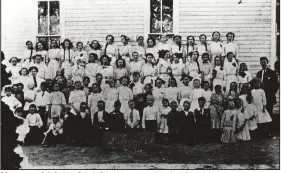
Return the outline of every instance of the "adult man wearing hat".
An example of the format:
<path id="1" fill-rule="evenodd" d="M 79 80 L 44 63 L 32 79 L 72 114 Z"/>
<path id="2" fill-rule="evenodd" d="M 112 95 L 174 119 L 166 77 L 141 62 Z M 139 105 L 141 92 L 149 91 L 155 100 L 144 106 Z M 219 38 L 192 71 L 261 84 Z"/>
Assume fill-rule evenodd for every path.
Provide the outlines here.
<path id="1" fill-rule="evenodd" d="M 276 122 L 277 124 L 278 119 L 275 120 L 275 117 L 273 117 L 273 108 L 276 103 L 276 94 L 278 90 L 279 86 L 278 79 L 276 74 L 274 71 L 267 67 L 268 61 L 267 57 L 261 57 L 260 60 L 260 64 L 262 68 L 263 69 L 258 72 L 257 73 L 257 77 L 261 79 L 262 88 L 264 89 L 267 101 L 266 108 L 272 118 L 274 123 Z"/>
<path id="2" fill-rule="evenodd" d="M 43 82 L 45 81 L 41 78 L 37 76 L 38 70 L 38 68 L 34 66 L 33 66 L 29 68 L 29 72 L 31 73 L 31 77 L 29 79 L 29 83 L 35 84 L 34 85 L 34 87 L 35 91 L 40 90 L 40 86 L 42 82 Z"/>

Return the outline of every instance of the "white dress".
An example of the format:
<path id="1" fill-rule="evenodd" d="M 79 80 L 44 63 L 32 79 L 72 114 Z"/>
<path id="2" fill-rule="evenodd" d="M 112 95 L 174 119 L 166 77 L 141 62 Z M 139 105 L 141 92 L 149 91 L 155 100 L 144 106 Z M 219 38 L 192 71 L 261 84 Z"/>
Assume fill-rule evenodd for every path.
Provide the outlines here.
<path id="1" fill-rule="evenodd" d="M 167 122 L 167 117 L 168 113 L 172 110 L 171 109 L 169 106 L 165 108 L 162 108 L 159 114 L 158 113 L 159 117 L 157 118 L 157 122 L 159 129 L 158 127 L 158 132 L 163 134 L 167 134 L 169 132 Z"/>
<path id="2" fill-rule="evenodd" d="M 206 92 L 204 89 L 203 96 L 204 97 L 206 102 L 205 103 L 204 109 L 205 108 L 209 108 L 210 106 L 210 104 L 212 92 L 211 90 L 207 90 Z"/>
<path id="3" fill-rule="evenodd" d="M 209 49 L 211 57 L 211 63 L 214 64 L 214 58 L 217 56 L 221 56 L 223 53 L 223 43 L 221 41 L 215 42 L 216 41 L 211 41 L 209 44 Z"/>
<path id="4" fill-rule="evenodd" d="M 46 64 L 43 62 L 39 63 L 41 64 L 35 63 L 31 63 L 31 66 L 34 66 L 38 68 L 37 78 L 38 77 L 42 79 L 48 79 L 51 77 L 49 76 L 48 75 L 48 70 Z"/>
<path id="5" fill-rule="evenodd" d="M 55 60 L 60 58 L 60 49 L 50 49 L 47 54 L 47 59 L 48 57 L 50 59 L 49 63 L 47 67 L 48 75 L 51 78 L 49 79 L 54 79 L 56 75 L 56 73 L 59 69 L 60 68 L 59 65 L 59 61 Z"/>
<path id="6" fill-rule="evenodd" d="M 103 93 L 102 100 L 105 101 L 105 110 L 110 113 L 111 112 L 114 110 L 114 105 L 115 101 L 119 100 L 118 99 L 118 90 L 115 88 L 111 88 L 109 87 L 105 89 Z"/>
<path id="7" fill-rule="evenodd" d="M 112 66 L 99 66 L 98 71 L 97 69 L 97 73 L 98 73 L 102 74 L 103 78 L 103 83 L 111 77 L 113 78 L 114 74 L 114 71 Z"/>
<path id="8" fill-rule="evenodd" d="M 168 87 L 168 81 L 170 77 L 167 73 L 167 68 L 172 66 L 171 65 L 169 58 L 168 60 L 165 60 L 161 58 L 160 57 L 159 62 L 157 66 L 158 72 L 159 77 L 165 81 L 166 83 L 165 82 L 165 87 Z"/>
<path id="9" fill-rule="evenodd" d="M 253 98 L 253 104 L 256 106 L 257 110 L 257 123 L 264 123 L 271 122 L 272 120 L 268 112 L 265 107 L 265 112 L 261 111 L 263 110 L 263 106 L 267 105 L 266 104 L 266 98 L 264 90 L 260 89 L 254 89 L 251 91 Z"/>
<path id="10" fill-rule="evenodd" d="M 157 48 L 159 51 L 162 50 L 168 50 L 171 54 L 171 45 L 167 43 L 163 44 L 164 43 L 159 42 L 157 46 Z"/>
<path id="11" fill-rule="evenodd" d="M 236 74 L 237 73 L 238 65 L 236 62 L 237 61 L 233 61 L 231 62 L 227 61 L 224 63 L 224 67 L 226 78 L 226 87 L 227 91 L 229 90 L 230 86 L 230 85 L 232 82 L 236 82 L 238 85 L 238 78 Z M 236 66 L 234 68 L 233 64 L 233 62 Z"/>
<path id="12" fill-rule="evenodd" d="M 85 76 L 87 76 L 91 79 L 90 80 L 89 86 L 93 86 L 91 85 L 96 82 L 96 76 L 99 66 L 98 64 L 94 63 L 88 63 L 87 65 L 86 63 L 85 70 Z"/>
<path id="13" fill-rule="evenodd" d="M 153 64 L 149 64 L 147 63 L 143 65 L 142 68 L 141 72 L 143 76 L 144 77 L 145 77 L 143 84 L 145 85 L 149 83 L 151 83 L 153 86 L 154 81 L 156 78 L 156 68 L 151 65 Z"/>
<path id="14" fill-rule="evenodd" d="M 12 84 L 18 83 L 20 78 L 20 76 L 19 72 L 21 69 L 21 67 L 17 66 L 9 66 L 6 68 L 6 72 L 9 73 L 9 71 L 12 75 L 9 79 L 11 80 Z"/>
<path id="15" fill-rule="evenodd" d="M 21 60 L 18 64 L 19 67 L 25 67 L 29 69 L 31 62 L 33 62 L 33 58 L 32 57 L 35 56 L 36 56 L 36 52 L 33 48 L 33 50 L 25 49 L 23 56 L 24 57 L 19 57 L 20 61 Z M 30 58 L 31 57 L 31 60 Z"/>
<path id="16" fill-rule="evenodd" d="M 88 98 L 88 106 L 90 109 L 91 115 L 91 119 L 93 123 L 94 114 L 98 111 L 98 109 L 97 105 L 98 101 L 102 100 L 102 96 L 101 93 L 91 93 Z"/>
<path id="17" fill-rule="evenodd" d="M 208 63 L 202 63 L 201 66 L 199 64 L 201 72 L 202 73 L 204 74 L 204 81 L 206 81 L 210 82 L 210 80 L 212 77 L 212 73 L 213 71 L 212 66 L 210 62 L 206 62 Z"/>
<path id="18" fill-rule="evenodd" d="M 64 69 L 65 74 L 64 72 L 64 74 L 65 78 L 69 78 L 68 77 L 71 73 L 71 66 L 72 66 L 71 62 L 73 61 L 74 57 L 74 51 L 72 49 L 68 50 L 61 49 L 60 54 L 60 58 L 63 62 L 62 63 L 61 69 Z"/>
<path id="19" fill-rule="evenodd" d="M 215 69 L 217 73 L 216 72 L 216 76 L 213 80 L 213 89 L 214 89 L 216 85 L 220 85 L 222 88 L 225 87 L 226 83 L 225 85 L 225 79 L 224 81 L 225 77 L 225 71 L 222 69 L 221 71 L 221 66 L 215 66 L 214 70 Z"/>
<path id="20" fill-rule="evenodd" d="M 185 65 L 179 62 L 180 63 L 175 64 L 177 63 L 172 63 L 171 66 L 172 69 L 172 73 L 177 82 L 177 85 L 180 86 L 182 85 L 182 82 L 180 80 L 182 76 L 184 68 L 185 68 Z"/>
<path id="21" fill-rule="evenodd" d="M 152 93 L 154 97 L 154 105 L 161 110 L 163 106 L 162 103 L 163 97 L 164 99 L 165 92 L 165 88 L 162 87 L 162 88 L 155 87 L 155 89 L 154 87 Z"/>
<path id="22" fill-rule="evenodd" d="M 191 94 L 192 90 L 193 90 L 191 86 L 183 86 L 179 88 L 179 92 L 180 102 L 178 107 L 178 111 L 184 110 L 183 109 L 183 104 L 186 100 L 187 101 L 191 102 Z"/>
<path id="23" fill-rule="evenodd" d="M 198 64 L 194 61 L 192 62 L 188 62 L 186 66 L 187 70 L 188 70 L 189 76 L 191 76 L 193 78 L 192 81 L 195 79 L 199 79 L 201 82 L 201 77 L 200 77 Z"/>
<path id="24" fill-rule="evenodd" d="M 133 99 L 133 95 L 132 90 L 128 87 L 121 86 L 117 89 L 118 91 L 118 97 L 121 103 L 121 107 L 120 111 L 123 113 L 124 113 L 130 110 L 129 105 L 128 107 L 128 102 Z"/>
<path id="25" fill-rule="evenodd" d="M 126 61 L 126 65 L 128 65 L 131 59 L 131 58 L 133 51 L 132 46 L 128 44 L 127 45 L 123 45 L 119 47 L 119 53 L 123 60 L 124 59 Z"/>
<path id="26" fill-rule="evenodd" d="M 190 111 L 192 111 L 192 112 L 196 109 L 198 108 L 199 109 L 198 99 L 199 97 L 203 97 L 204 90 L 201 88 L 194 88 L 191 93 L 191 102 Z"/>
<path id="27" fill-rule="evenodd" d="M 227 41 L 223 46 L 224 50 L 224 54 L 222 55 L 226 56 L 228 54 L 226 53 L 232 52 L 236 57 L 237 59 L 238 57 L 237 53 L 238 54 L 239 45 L 235 42 L 234 41 L 230 42 Z"/>
<path id="28" fill-rule="evenodd" d="M 172 101 L 176 101 L 178 103 L 179 90 L 178 87 L 170 87 L 166 88 L 164 97 L 168 99 L 170 104 Z"/>

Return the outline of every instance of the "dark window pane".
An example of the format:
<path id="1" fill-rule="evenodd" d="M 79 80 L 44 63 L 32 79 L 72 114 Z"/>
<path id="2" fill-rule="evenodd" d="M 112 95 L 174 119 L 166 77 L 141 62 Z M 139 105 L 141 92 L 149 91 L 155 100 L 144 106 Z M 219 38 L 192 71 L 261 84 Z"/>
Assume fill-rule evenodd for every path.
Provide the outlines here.
<path id="1" fill-rule="evenodd" d="M 172 33 L 173 31 L 173 0 L 162 0 L 162 11 L 163 9 L 162 14 L 162 32 L 165 33 Z"/>
<path id="2" fill-rule="evenodd" d="M 150 32 L 153 33 L 160 33 L 161 31 L 161 4 L 160 0 L 151 0 L 151 7 L 150 12 L 151 10 L 150 17 Z"/>
<path id="3" fill-rule="evenodd" d="M 49 50 L 49 42 L 48 37 L 38 37 L 38 42 L 41 42 L 43 46 L 44 51 L 45 50 Z"/>
<path id="4" fill-rule="evenodd" d="M 50 35 L 59 35 L 60 33 L 60 20 L 59 1 L 50 1 Z"/>
<path id="5" fill-rule="evenodd" d="M 47 1 L 42 1 L 38 2 L 38 35 L 48 35 L 48 6 Z"/>

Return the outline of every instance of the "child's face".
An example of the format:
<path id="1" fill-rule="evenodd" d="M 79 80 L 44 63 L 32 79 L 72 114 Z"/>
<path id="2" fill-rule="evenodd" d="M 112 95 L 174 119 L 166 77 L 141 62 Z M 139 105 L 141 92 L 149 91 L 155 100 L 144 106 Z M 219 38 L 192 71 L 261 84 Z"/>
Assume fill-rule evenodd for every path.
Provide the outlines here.
<path id="1" fill-rule="evenodd" d="M 13 92 L 14 92 L 18 91 L 18 87 L 17 86 L 13 86 L 12 88 Z"/>
<path id="2" fill-rule="evenodd" d="M 160 40 L 162 43 L 166 43 L 167 39 L 167 37 L 165 36 L 161 36 Z"/>
<path id="3" fill-rule="evenodd" d="M 176 102 L 175 101 L 171 103 L 171 108 L 174 110 L 176 110 L 178 106 Z"/>
<path id="4" fill-rule="evenodd" d="M 12 65 L 15 66 L 17 65 L 17 59 L 15 58 L 14 57 L 11 61 Z"/>
<path id="5" fill-rule="evenodd" d="M 133 80 L 134 82 L 138 82 L 140 77 L 139 75 L 133 75 Z"/>
<path id="6" fill-rule="evenodd" d="M 169 52 L 168 54 L 167 52 L 164 56 L 164 59 L 167 60 L 170 56 Z"/>
<path id="7" fill-rule="evenodd" d="M 172 79 L 171 82 L 171 87 L 176 87 L 176 80 Z"/>
<path id="8" fill-rule="evenodd" d="M 220 37 L 218 33 L 216 33 L 218 32 L 214 33 L 213 37 L 215 40 L 219 40 L 219 36 Z"/>
<path id="9" fill-rule="evenodd" d="M 104 65 L 108 64 L 108 60 L 105 56 L 102 60 L 102 61 Z"/>
<path id="10" fill-rule="evenodd" d="M 174 42 L 177 44 L 179 44 L 181 40 L 180 39 L 179 37 L 175 37 Z"/>
<path id="11" fill-rule="evenodd" d="M 69 48 L 70 44 L 67 40 L 64 44 L 65 48 Z"/>
<path id="12" fill-rule="evenodd" d="M 83 46 L 80 42 L 77 46 L 77 47 L 80 52 L 83 48 Z"/>
<path id="13" fill-rule="evenodd" d="M 194 43 L 193 38 L 191 37 L 189 37 L 187 41 L 189 44 L 189 45 Z"/>
<path id="14" fill-rule="evenodd" d="M 206 40 L 205 36 L 201 36 L 200 39 L 200 40 L 201 43 L 205 43 L 206 41 Z"/>
<path id="15" fill-rule="evenodd" d="M 104 108 L 104 103 L 100 102 L 97 104 L 97 106 L 99 111 L 103 110 Z"/>
<path id="16" fill-rule="evenodd" d="M 232 109 L 235 107 L 235 104 L 233 100 L 230 100 L 229 103 L 229 108 Z"/>
<path id="17" fill-rule="evenodd" d="M 227 57 L 227 58 L 229 62 L 232 62 L 233 56 L 233 54 L 229 54 Z"/>
<path id="18" fill-rule="evenodd" d="M 109 79 L 108 82 L 109 85 L 112 89 L 115 85 L 115 84 L 113 80 L 114 79 Z"/>
<path id="19" fill-rule="evenodd" d="M 149 97 L 147 99 L 147 104 L 151 106 L 153 105 L 154 99 Z"/>
<path id="20" fill-rule="evenodd" d="M 107 43 L 109 44 L 113 43 L 113 39 L 110 35 L 108 38 L 107 36 Z"/>
<path id="21" fill-rule="evenodd" d="M 54 48 L 56 47 L 56 41 L 52 41 L 51 43 L 51 47 Z"/>
<path id="22" fill-rule="evenodd" d="M 228 34 L 227 39 L 228 41 L 232 41 L 234 39 L 233 34 Z"/>
<path id="23" fill-rule="evenodd" d="M 127 42 L 127 40 L 123 37 L 121 37 L 121 42 L 124 44 L 128 43 Z"/>
<path id="24" fill-rule="evenodd" d="M 221 88 L 215 87 L 215 90 L 216 94 L 220 94 L 221 92 Z"/>
<path id="25" fill-rule="evenodd" d="M 189 78 L 188 77 L 184 77 L 183 82 L 184 85 L 187 86 L 189 85 Z"/>
<path id="26" fill-rule="evenodd" d="M 31 72 L 32 76 L 36 76 L 37 72 L 35 69 L 32 69 Z"/>
<path id="27" fill-rule="evenodd" d="M 124 64 L 122 60 L 118 60 L 118 62 L 117 63 L 119 68 L 122 68 Z"/>
<path id="28" fill-rule="evenodd" d="M 192 55 L 192 60 L 196 61 L 198 57 L 198 53 L 196 52 L 195 51 Z"/>
<path id="29" fill-rule="evenodd" d="M 197 80 L 194 80 L 193 82 L 194 88 L 199 88 L 200 84 L 201 83 Z"/>
<path id="30" fill-rule="evenodd" d="M 43 45 L 40 43 L 38 44 L 37 45 L 38 50 L 41 50 L 39 51 L 43 50 Z"/>
<path id="31" fill-rule="evenodd" d="M 97 41 L 94 41 L 93 40 L 92 45 L 95 50 L 98 46 L 98 42 Z"/>
<path id="32" fill-rule="evenodd" d="M 122 79 L 122 84 L 123 86 L 127 86 L 128 84 L 128 80 L 125 78 Z"/>
<path id="33" fill-rule="evenodd" d="M 133 53 L 132 56 L 134 61 L 137 61 L 138 59 L 138 54 L 137 53 Z"/>
<path id="34" fill-rule="evenodd" d="M 205 83 L 204 85 L 204 89 L 206 92 L 209 88 L 209 83 Z"/>
<path id="35" fill-rule="evenodd" d="M 165 107 L 165 108 L 169 106 L 168 102 L 167 101 L 163 101 L 163 107 Z"/>
<path id="36" fill-rule="evenodd" d="M 56 124 L 57 124 L 59 120 L 57 119 L 59 118 L 53 118 L 53 123 Z"/>
<path id="37" fill-rule="evenodd" d="M 231 83 L 230 86 L 231 90 L 233 91 L 237 91 L 237 84 L 235 83 Z"/>
<path id="38" fill-rule="evenodd" d="M 22 69 L 22 70 L 21 72 L 23 76 L 27 74 L 27 70 L 26 69 Z"/>
<path id="39" fill-rule="evenodd" d="M 90 63 L 94 63 L 95 59 L 94 61 L 94 56 L 92 55 L 90 55 L 88 61 Z"/>
<path id="40" fill-rule="evenodd" d="M 54 86 L 54 91 L 59 91 L 59 86 L 60 85 L 56 84 Z"/>
<path id="41" fill-rule="evenodd" d="M 11 90 L 9 89 L 10 90 L 6 90 L 5 94 L 6 92 L 6 96 L 11 96 Z"/>
<path id="42" fill-rule="evenodd" d="M 201 100 L 199 100 L 198 103 L 200 108 L 203 108 L 205 104 L 205 102 Z"/>
<path id="43" fill-rule="evenodd" d="M 159 88 L 161 88 L 162 84 L 163 83 L 159 80 L 156 81 L 156 86 Z"/>
<path id="44" fill-rule="evenodd" d="M 146 85 L 144 88 L 144 89 L 146 92 L 150 92 L 151 90 L 150 86 Z"/>
<path id="45" fill-rule="evenodd" d="M 99 89 L 97 85 L 92 85 L 92 88 L 94 93 L 98 93 Z"/>
<path id="46" fill-rule="evenodd" d="M 153 42 L 150 38 L 150 40 L 148 40 L 148 45 L 149 47 L 153 47 Z"/>
<path id="47" fill-rule="evenodd" d="M 45 85 L 41 85 L 40 88 L 42 91 L 45 91 L 46 89 Z"/>
<path id="48" fill-rule="evenodd" d="M 36 112 L 36 109 L 33 107 L 32 106 L 29 110 L 29 112 L 33 114 L 34 113 Z"/>
<path id="49" fill-rule="evenodd" d="M 87 86 L 89 85 L 90 81 L 87 79 L 86 78 L 83 82 L 84 86 L 88 87 Z"/>
<path id="50" fill-rule="evenodd" d="M 256 82 L 254 85 L 255 88 L 259 88 L 260 85 L 259 82 Z"/>
<path id="51" fill-rule="evenodd" d="M 240 68 L 242 71 L 246 71 L 247 67 L 246 64 L 241 64 Z"/>
<path id="52" fill-rule="evenodd" d="M 68 80 L 70 81 L 67 81 L 67 87 L 71 87 L 72 85 L 72 81 Z"/>
<path id="53" fill-rule="evenodd" d="M 117 105 L 119 104 L 115 105 L 114 106 L 115 110 L 119 111 L 121 107 L 121 105 Z"/>
<path id="54" fill-rule="evenodd" d="M 33 45 L 32 42 L 28 42 L 27 44 L 27 48 L 30 49 L 32 49 Z"/>
<path id="55" fill-rule="evenodd" d="M 23 112 L 22 111 L 18 111 L 17 114 L 17 116 L 22 117 L 23 117 Z"/>
<path id="56" fill-rule="evenodd" d="M 139 37 L 138 40 L 138 41 L 139 44 L 143 44 L 144 40 L 144 38 L 143 37 Z"/>
<path id="57" fill-rule="evenodd" d="M 96 77 L 96 79 L 97 83 L 101 83 L 103 79 L 103 77 L 99 75 L 99 76 Z"/>
<path id="58" fill-rule="evenodd" d="M 80 106 L 80 111 L 83 112 L 85 112 L 87 108 L 87 105 L 83 104 Z"/>
<path id="59" fill-rule="evenodd" d="M 203 63 L 204 61 L 206 63 L 209 59 L 210 58 L 206 55 L 202 56 Z"/>
<path id="60" fill-rule="evenodd" d="M 59 83 L 63 83 L 63 77 L 62 76 L 58 76 L 57 81 Z"/>
<path id="61" fill-rule="evenodd" d="M 153 58 L 151 57 L 153 56 L 149 55 L 147 57 L 147 61 L 151 63 Z"/>
<path id="62" fill-rule="evenodd" d="M 22 100 L 21 94 L 17 94 L 15 95 L 16 99 L 20 100 L 18 101 Z"/>
<path id="63" fill-rule="evenodd" d="M 129 106 L 130 109 L 134 109 L 135 107 L 135 103 L 134 102 L 130 102 L 129 105 Z"/>
<path id="64" fill-rule="evenodd" d="M 179 63 L 179 58 L 178 57 L 174 55 L 173 58 L 175 63 Z"/>
<path id="65" fill-rule="evenodd" d="M 40 62 L 41 64 L 41 57 L 40 56 L 36 56 L 35 61 L 35 62 L 39 64 Z"/>
<path id="66" fill-rule="evenodd" d="M 220 66 L 221 64 L 221 60 L 218 58 L 216 58 L 215 61 L 216 66 Z"/>
<path id="67" fill-rule="evenodd" d="M 185 111 L 188 111 L 190 108 L 190 103 L 186 102 L 183 104 L 183 106 Z"/>

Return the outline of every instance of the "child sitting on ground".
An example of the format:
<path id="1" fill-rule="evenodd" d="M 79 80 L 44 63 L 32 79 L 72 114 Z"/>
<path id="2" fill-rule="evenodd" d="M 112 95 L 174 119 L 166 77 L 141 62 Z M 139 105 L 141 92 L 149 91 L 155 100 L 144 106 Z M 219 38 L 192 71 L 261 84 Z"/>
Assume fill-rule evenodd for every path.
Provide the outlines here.
<path id="1" fill-rule="evenodd" d="M 53 117 L 52 119 L 52 123 L 50 125 L 48 129 L 44 134 L 46 137 L 45 142 L 49 144 L 57 144 L 62 141 L 63 130 L 62 126 L 63 124 L 59 122 L 59 117 Z"/>

